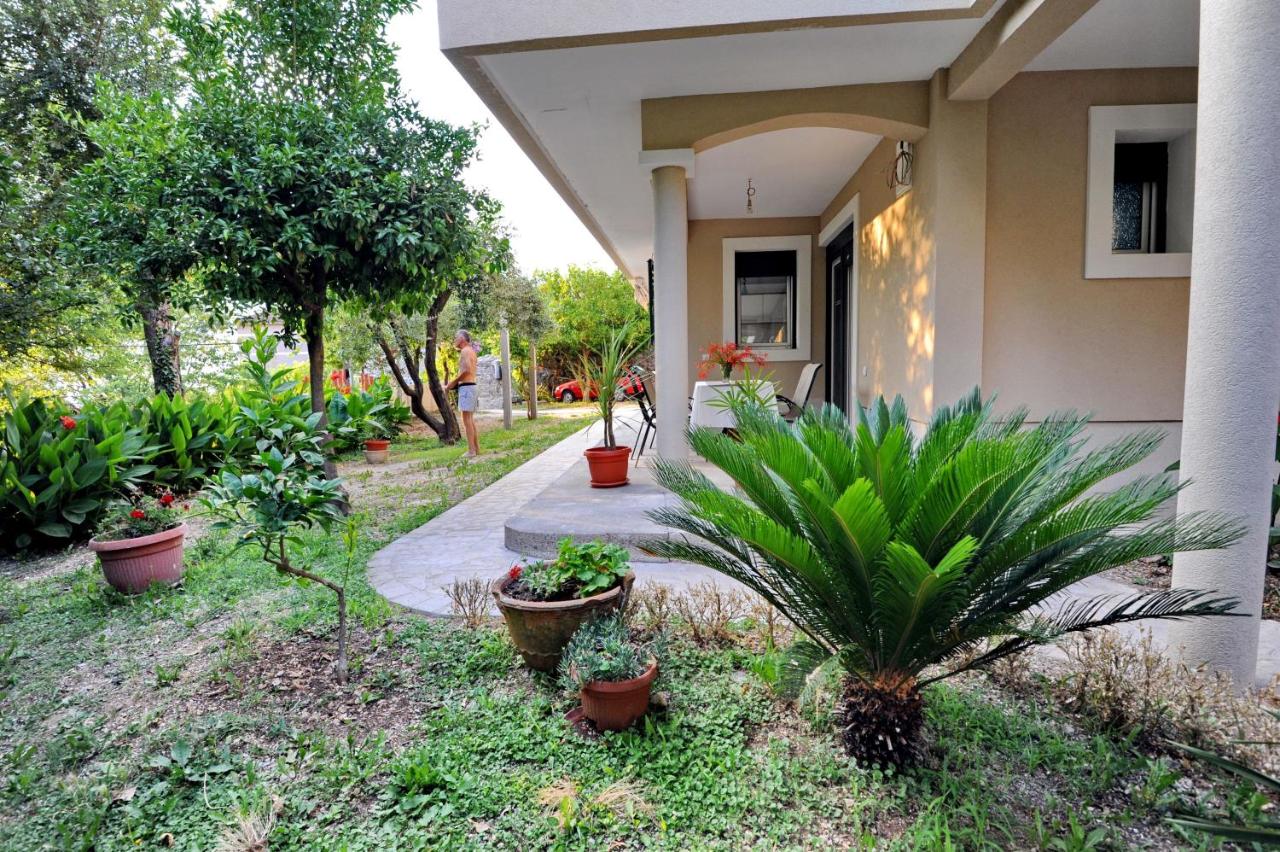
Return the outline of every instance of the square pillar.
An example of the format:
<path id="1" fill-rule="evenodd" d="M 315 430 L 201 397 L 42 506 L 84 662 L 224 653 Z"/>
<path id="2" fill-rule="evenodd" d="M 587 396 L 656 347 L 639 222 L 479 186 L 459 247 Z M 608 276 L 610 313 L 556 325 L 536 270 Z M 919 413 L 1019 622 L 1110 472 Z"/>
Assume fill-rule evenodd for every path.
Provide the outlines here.
<path id="1" fill-rule="evenodd" d="M 657 164 L 651 173 L 654 198 L 654 297 L 650 308 L 654 318 L 657 424 L 656 449 L 660 456 L 674 459 L 686 457 L 687 449 L 684 434 L 687 423 L 687 403 L 689 395 L 687 250 L 688 246 L 687 175 L 685 165 Z"/>

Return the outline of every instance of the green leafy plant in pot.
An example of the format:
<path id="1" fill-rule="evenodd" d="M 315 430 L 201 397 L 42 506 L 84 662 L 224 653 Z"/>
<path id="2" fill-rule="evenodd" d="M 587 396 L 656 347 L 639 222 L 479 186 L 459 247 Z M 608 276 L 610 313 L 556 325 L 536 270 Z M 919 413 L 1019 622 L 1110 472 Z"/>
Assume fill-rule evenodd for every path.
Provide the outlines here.
<path id="1" fill-rule="evenodd" d="M 660 556 L 710 567 L 756 590 L 805 634 L 784 668 L 793 687 L 811 684 L 827 674 L 843 673 L 844 691 L 836 715 L 844 745 L 855 758 L 882 763 L 904 763 L 919 749 L 926 685 L 1071 633 L 1138 620 L 1234 615 L 1237 601 L 1207 591 L 1180 589 L 1053 603 L 1052 597 L 1079 581 L 1142 557 L 1228 546 L 1240 535 L 1240 525 L 1219 515 L 1191 513 L 1168 519 L 1157 515 L 1181 488 L 1170 474 L 1137 477 L 1109 492 L 1091 493 L 1092 488 L 1150 456 L 1164 436 L 1157 430 L 1141 431 L 1082 453 L 1087 418 L 1064 412 L 1027 426 L 1025 410 L 997 419 L 976 390 L 953 407 L 939 407 L 923 437 L 915 439 L 904 402 L 878 400 L 853 423 L 834 406 L 806 410 L 793 426 L 758 406 L 740 406 L 736 414 L 739 441 L 707 429 L 690 430 L 692 449 L 737 481 L 735 492 L 724 491 L 687 463 L 659 461 L 656 480 L 678 496 L 681 504 L 649 513 L 656 521 L 687 534 L 644 545 Z"/>
<path id="2" fill-rule="evenodd" d="M 127 594 L 136 594 L 147 590 L 152 583 L 175 584 L 181 580 L 184 560 L 184 541 L 187 528 L 181 513 L 190 507 L 184 503 L 179 507 L 173 494 L 166 492 L 158 498 L 145 497 L 113 504 L 108 510 L 89 544 L 91 550 L 97 554 L 106 580 L 114 589 Z"/>
<path id="3" fill-rule="evenodd" d="M 383 464 L 388 459 L 391 432 L 384 414 L 388 404 L 378 401 L 370 395 L 353 392 L 346 399 L 347 420 L 337 430 L 340 437 L 350 444 L 362 443 L 365 451 L 366 461 L 371 464 Z"/>
<path id="4" fill-rule="evenodd" d="M 592 619 L 581 627 L 569 641 L 560 662 L 560 682 L 565 689 L 577 692 L 582 703 L 582 714 L 600 730 L 617 731 L 630 727 L 647 712 L 652 685 L 658 673 L 661 640 L 642 642 L 632 639 L 622 614 Z"/>
<path id="5" fill-rule="evenodd" d="M 627 485 L 630 447 L 618 446 L 614 430 L 614 409 L 619 393 L 617 389 L 620 381 L 626 376 L 631 361 L 639 354 L 645 343 L 645 338 L 638 336 L 634 324 L 626 324 L 612 333 L 598 352 L 582 356 L 579 365 L 579 381 L 584 393 L 589 395 L 594 388 L 597 393 L 596 405 L 600 413 L 603 429 L 603 439 L 599 446 L 587 449 L 585 453 L 590 473 L 591 487 L 606 488 Z"/>
<path id="6" fill-rule="evenodd" d="M 580 626 L 591 618 L 619 610 L 624 603 L 634 581 L 627 550 L 621 546 L 595 541 L 581 546 L 566 538 L 560 541 L 557 558 L 524 565 L 514 565 L 493 583 L 491 589 L 514 644 L 528 666 L 536 670 L 551 672 L 557 669 L 563 649 Z"/>

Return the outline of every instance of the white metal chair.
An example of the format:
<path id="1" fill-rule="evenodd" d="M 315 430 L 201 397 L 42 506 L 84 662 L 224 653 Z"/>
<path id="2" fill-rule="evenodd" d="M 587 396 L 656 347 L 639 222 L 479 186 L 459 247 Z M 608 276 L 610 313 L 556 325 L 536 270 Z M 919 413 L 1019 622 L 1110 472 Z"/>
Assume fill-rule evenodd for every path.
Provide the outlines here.
<path id="1" fill-rule="evenodd" d="M 806 405 L 810 395 L 818 372 L 822 368 L 822 363 L 807 363 L 802 370 L 793 396 L 789 398 L 780 394 L 776 395 L 780 415 L 789 422 L 793 421 L 798 418 Z"/>

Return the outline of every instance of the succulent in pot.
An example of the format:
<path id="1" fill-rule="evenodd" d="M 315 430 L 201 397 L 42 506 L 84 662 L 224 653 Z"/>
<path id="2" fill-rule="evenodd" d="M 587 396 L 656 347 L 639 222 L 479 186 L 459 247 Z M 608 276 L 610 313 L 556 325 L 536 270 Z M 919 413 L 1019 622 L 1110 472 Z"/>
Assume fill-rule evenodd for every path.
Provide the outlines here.
<path id="1" fill-rule="evenodd" d="M 600 351 L 583 356 L 579 364 L 579 383 L 584 388 L 618 388 L 620 380 L 625 386 L 631 361 L 639 354 L 648 338 L 638 332 L 634 324 L 629 323 L 617 329 L 606 341 Z M 616 389 L 614 393 L 599 393 L 595 403 L 600 412 L 603 429 L 602 443 L 585 451 L 592 487 L 603 488 L 623 486 L 628 483 L 628 465 L 631 448 L 617 443 L 614 428 L 614 405 L 623 392 Z"/>
<path id="2" fill-rule="evenodd" d="M 635 581 L 627 550 L 621 546 L 595 541 L 581 546 L 566 538 L 560 541 L 557 558 L 527 565 L 515 565 L 494 582 L 491 589 L 514 643 L 527 665 L 536 670 L 551 672 L 556 670 L 564 647 L 580 626 L 592 617 L 619 610 Z"/>
<path id="3" fill-rule="evenodd" d="M 618 731 L 631 726 L 647 712 L 653 682 L 657 676 L 660 640 L 640 642 L 633 639 L 621 614 L 617 613 L 610 616 L 592 619 L 575 633 L 566 647 L 560 665 L 561 684 L 567 689 L 577 691 L 582 703 L 582 712 L 599 730 Z"/>
<path id="4" fill-rule="evenodd" d="M 179 510 L 175 496 L 167 492 L 158 498 L 144 497 L 132 502 L 119 502 L 110 507 L 89 547 L 98 555 L 105 578 L 112 587 L 128 595 L 143 592 L 153 583 L 175 584 L 182 579 L 184 540 L 187 528 L 180 514 L 190 508 L 186 503 Z"/>

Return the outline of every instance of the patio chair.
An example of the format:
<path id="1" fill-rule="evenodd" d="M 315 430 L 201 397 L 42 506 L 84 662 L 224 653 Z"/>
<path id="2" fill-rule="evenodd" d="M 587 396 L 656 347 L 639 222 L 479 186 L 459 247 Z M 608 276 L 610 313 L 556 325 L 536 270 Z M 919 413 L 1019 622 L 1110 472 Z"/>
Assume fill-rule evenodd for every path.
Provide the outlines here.
<path id="1" fill-rule="evenodd" d="M 637 402 L 642 418 L 642 423 L 637 431 L 637 436 L 633 446 L 633 458 L 638 462 L 639 458 L 643 453 L 647 442 L 650 447 L 656 442 L 656 408 L 650 392 L 650 385 L 655 373 L 637 368 L 632 368 L 632 375 L 639 379 L 639 387 L 637 391 L 632 397 Z"/>
<path id="2" fill-rule="evenodd" d="M 822 363 L 809 363 L 803 368 L 793 395 L 791 399 L 781 394 L 776 394 L 776 400 L 779 406 L 779 413 L 787 422 L 794 422 L 800 415 L 808 401 L 818 372 L 822 368 Z"/>

